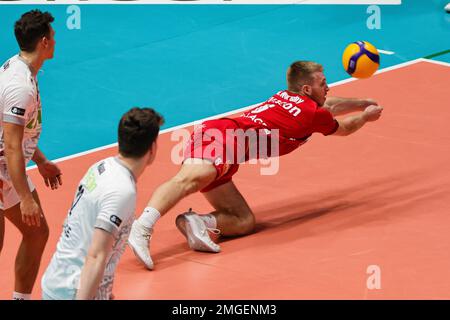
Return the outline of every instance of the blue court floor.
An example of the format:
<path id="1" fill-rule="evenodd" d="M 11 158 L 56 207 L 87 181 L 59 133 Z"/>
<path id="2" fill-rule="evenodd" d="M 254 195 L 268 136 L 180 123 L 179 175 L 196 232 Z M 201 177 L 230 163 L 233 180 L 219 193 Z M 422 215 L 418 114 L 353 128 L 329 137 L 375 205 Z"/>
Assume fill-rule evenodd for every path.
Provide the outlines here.
<path id="1" fill-rule="evenodd" d="M 383 50 L 394 51 L 395 55 L 381 55 L 381 68 L 448 50 L 450 46 L 450 15 L 443 11 L 444 0 L 404 0 L 401 5 L 381 6 L 381 30 L 371 30 L 366 26 L 368 5 L 170 5 L 81 5 L 81 30 L 69 30 L 66 25 L 68 5 L 43 5 L 40 9 L 51 11 L 55 17 L 57 48 L 54 60 L 47 62 L 39 76 L 44 112 L 44 129 L 40 145 L 49 158 L 55 159 L 116 142 L 116 124 L 121 114 L 133 106 L 152 106 L 165 116 L 167 128 L 247 106 L 264 100 L 285 85 L 285 69 L 294 60 L 314 60 L 323 63 L 329 83 L 348 78 L 341 65 L 341 53 L 348 43 L 358 40 L 366 40 Z M 18 51 L 13 34 L 13 24 L 21 14 L 35 7 L 26 5 L 0 5 L 0 60 L 4 61 Z M 450 62 L 450 54 L 446 53 L 433 58 Z"/>

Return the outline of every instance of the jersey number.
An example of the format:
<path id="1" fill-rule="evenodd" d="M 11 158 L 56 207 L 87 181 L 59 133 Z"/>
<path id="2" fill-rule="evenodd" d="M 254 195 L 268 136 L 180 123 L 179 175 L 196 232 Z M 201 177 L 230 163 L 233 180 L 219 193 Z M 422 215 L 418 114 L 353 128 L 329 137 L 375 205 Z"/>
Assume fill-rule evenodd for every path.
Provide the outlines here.
<path id="1" fill-rule="evenodd" d="M 73 210 L 81 198 L 84 193 L 84 189 L 83 185 L 80 185 L 78 188 L 78 190 L 74 201 L 69 211 L 69 216 L 71 215 Z"/>

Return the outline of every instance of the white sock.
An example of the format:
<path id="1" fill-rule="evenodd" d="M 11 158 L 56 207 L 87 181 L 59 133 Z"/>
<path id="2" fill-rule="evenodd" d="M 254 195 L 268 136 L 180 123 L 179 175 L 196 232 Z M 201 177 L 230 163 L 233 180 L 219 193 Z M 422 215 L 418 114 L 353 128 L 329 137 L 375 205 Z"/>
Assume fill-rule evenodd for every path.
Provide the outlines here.
<path id="1" fill-rule="evenodd" d="M 150 207 L 146 207 L 141 215 L 138 220 L 144 227 L 149 228 L 153 228 L 153 227 L 157 221 L 161 216 L 158 210 L 154 208 Z"/>
<path id="2" fill-rule="evenodd" d="M 206 227 L 212 229 L 216 229 L 217 227 L 217 221 L 215 216 L 211 214 L 207 214 L 203 215 L 199 215 L 199 216 L 203 221 L 205 223 Z"/>
<path id="3" fill-rule="evenodd" d="M 31 300 L 31 294 L 27 294 L 19 293 L 14 291 L 13 294 L 13 300 Z"/>

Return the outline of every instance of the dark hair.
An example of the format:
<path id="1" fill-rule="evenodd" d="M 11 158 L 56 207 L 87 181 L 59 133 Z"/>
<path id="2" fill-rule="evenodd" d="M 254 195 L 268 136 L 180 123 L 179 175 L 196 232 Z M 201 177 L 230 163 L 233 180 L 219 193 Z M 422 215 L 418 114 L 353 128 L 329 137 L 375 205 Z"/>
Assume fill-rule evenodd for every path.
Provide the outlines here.
<path id="1" fill-rule="evenodd" d="M 323 72 L 323 66 L 315 62 L 309 61 L 297 61 L 292 63 L 287 72 L 287 77 L 288 89 L 292 91 L 298 91 L 301 86 L 305 84 L 310 84 L 312 78 L 312 74 L 316 72 Z"/>
<path id="2" fill-rule="evenodd" d="M 162 126 L 164 122 L 163 117 L 152 109 L 150 108 L 140 108 L 134 107 L 123 115 L 120 121 L 118 129 L 118 137 L 119 153 L 125 157 L 134 158 L 139 158 L 145 155 L 156 140 L 159 133 L 160 126 Z"/>
<path id="3" fill-rule="evenodd" d="M 41 38 L 45 36 L 50 37 L 50 23 L 54 22 L 54 17 L 48 12 L 43 13 L 39 10 L 32 10 L 22 15 L 20 19 L 16 21 L 14 29 L 15 35 L 20 48 L 22 51 L 31 52 L 35 50 L 38 43 Z"/>

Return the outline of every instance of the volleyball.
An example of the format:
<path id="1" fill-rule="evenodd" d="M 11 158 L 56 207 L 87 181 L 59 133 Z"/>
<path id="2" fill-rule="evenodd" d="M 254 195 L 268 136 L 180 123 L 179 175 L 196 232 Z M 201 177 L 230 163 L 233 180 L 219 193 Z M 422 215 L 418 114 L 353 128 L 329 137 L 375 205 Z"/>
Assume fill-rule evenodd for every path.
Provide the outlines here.
<path id="1" fill-rule="evenodd" d="M 357 41 L 348 45 L 345 49 L 342 56 L 343 67 L 348 74 L 353 77 L 362 79 L 363 78 L 367 78 L 371 76 L 378 70 L 380 62 L 380 58 L 379 53 L 375 46 L 370 43 L 366 41 Z"/>

